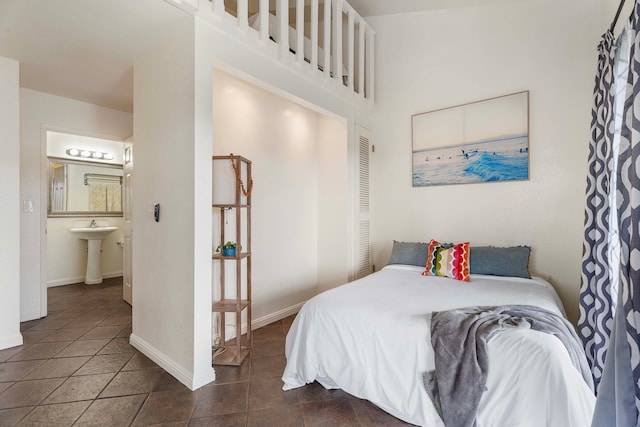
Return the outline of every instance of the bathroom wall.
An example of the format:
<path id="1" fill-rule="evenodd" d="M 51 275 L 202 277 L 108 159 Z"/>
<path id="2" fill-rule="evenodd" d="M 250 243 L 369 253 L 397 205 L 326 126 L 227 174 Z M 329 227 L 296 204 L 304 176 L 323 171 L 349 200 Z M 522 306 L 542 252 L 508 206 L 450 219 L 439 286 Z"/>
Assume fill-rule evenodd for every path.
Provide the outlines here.
<path id="1" fill-rule="evenodd" d="M 97 135 L 118 140 L 123 140 L 132 135 L 133 118 L 132 114 L 27 89 L 20 88 L 20 196 L 22 200 L 33 202 L 33 212 L 22 212 L 20 220 L 20 320 L 25 321 L 42 317 L 47 314 L 46 299 L 47 278 L 45 274 L 47 267 L 46 259 L 47 255 L 46 235 L 47 186 L 46 129 L 85 134 Z"/>
<path id="2" fill-rule="evenodd" d="M 69 229 L 79 222 L 89 223 L 92 219 L 107 222 L 109 226 L 115 226 L 119 228 L 108 235 L 102 242 L 102 252 L 101 256 L 103 277 L 106 278 L 122 276 L 123 268 L 123 248 L 117 244 L 122 241 L 123 217 L 72 217 L 70 218 L 47 218 L 47 286 L 51 287 L 83 282 L 86 274 L 87 252 L 87 240 L 77 238 Z"/>
<path id="3" fill-rule="evenodd" d="M 103 278 L 122 276 L 123 266 L 123 248 L 117 244 L 122 240 L 123 217 L 106 217 L 88 216 L 86 217 L 60 218 L 47 218 L 47 287 L 83 282 L 86 273 L 87 241 L 76 237 L 68 230 L 77 224 L 88 224 L 93 219 L 106 222 L 109 226 L 115 226 L 119 229 L 111 233 L 103 240 L 101 257 Z M 122 176 L 122 165 L 123 143 L 119 141 L 107 140 L 88 136 L 49 131 L 46 134 L 46 143 L 47 157 L 84 161 L 86 163 L 69 165 L 67 169 L 67 211 L 89 211 L 88 204 L 89 195 L 88 186 L 84 182 L 84 173 L 92 173 Z M 65 152 L 71 148 L 84 149 L 112 153 L 113 160 L 86 160 L 70 156 Z M 110 168 L 103 165 L 109 164 Z"/>

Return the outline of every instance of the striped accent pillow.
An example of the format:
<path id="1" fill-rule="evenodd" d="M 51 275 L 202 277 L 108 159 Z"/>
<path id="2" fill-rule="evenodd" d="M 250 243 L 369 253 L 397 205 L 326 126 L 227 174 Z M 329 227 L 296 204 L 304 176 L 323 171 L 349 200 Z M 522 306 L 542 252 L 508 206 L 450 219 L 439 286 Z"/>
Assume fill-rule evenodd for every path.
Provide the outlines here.
<path id="1" fill-rule="evenodd" d="M 421 275 L 428 276 L 440 276 L 462 281 L 469 281 L 469 242 L 461 243 L 448 247 L 432 239 L 429 245 L 425 271 Z"/>

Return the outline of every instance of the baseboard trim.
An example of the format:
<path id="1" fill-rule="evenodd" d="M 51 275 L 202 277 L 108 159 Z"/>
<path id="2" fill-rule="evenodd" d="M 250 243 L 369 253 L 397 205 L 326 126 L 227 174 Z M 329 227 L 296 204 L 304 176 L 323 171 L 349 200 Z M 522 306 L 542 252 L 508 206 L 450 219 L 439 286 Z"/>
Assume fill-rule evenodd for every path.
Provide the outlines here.
<path id="1" fill-rule="evenodd" d="M 85 275 L 81 276 L 71 277 L 60 279 L 54 280 L 47 282 L 47 287 L 49 288 L 68 285 L 73 284 L 83 283 L 85 279 Z M 123 276 L 123 271 L 117 271 L 115 272 L 107 273 L 103 273 L 103 278 L 106 279 Z"/>
<path id="2" fill-rule="evenodd" d="M 286 308 L 261 317 L 257 319 L 252 320 L 251 325 L 251 330 L 254 330 L 295 314 L 299 311 L 306 301 L 302 302 Z M 242 326 L 242 333 L 246 333 L 247 324 L 245 322 Z"/>
<path id="3" fill-rule="evenodd" d="M 200 386 L 194 388 L 194 379 L 193 375 L 178 364 L 175 361 L 135 334 L 130 334 L 130 344 L 152 360 L 153 361 L 191 390 L 194 390 Z M 213 378 L 203 384 L 205 384 L 214 380 L 215 376 Z"/>
<path id="4" fill-rule="evenodd" d="M 251 331 L 255 330 L 261 327 L 266 326 L 277 321 L 295 314 L 299 311 L 306 301 L 294 305 L 261 317 L 257 319 L 252 320 L 251 325 Z M 235 327 L 232 333 L 226 333 L 226 339 L 229 340 L 235 338 Z M 241 334 L 245 334 L 247 331 L 247 324 L 246 322 L 241 325 Z M 212 338 L 212 342 L 217 342 L 220 338 L 219 334 L 215 334 Z"/>
<path id="5" fill-rule="evenodd" d="M 32 311 L 34 312 L 24 313 L 23 315 L 22 311 L 20 317 L 20 322 L 24 322 L 39 319 L 43 317 L 40 311 Z"/>
<path id="6" fill-rule="evenodd" d="M 3 337 L 0 337 L 0 350 L 8 349 L 9 348 L 19 346 L 23 344 L 23 337 L 20 333 L 16 333 L 18 334 L 15 334 Z"/>

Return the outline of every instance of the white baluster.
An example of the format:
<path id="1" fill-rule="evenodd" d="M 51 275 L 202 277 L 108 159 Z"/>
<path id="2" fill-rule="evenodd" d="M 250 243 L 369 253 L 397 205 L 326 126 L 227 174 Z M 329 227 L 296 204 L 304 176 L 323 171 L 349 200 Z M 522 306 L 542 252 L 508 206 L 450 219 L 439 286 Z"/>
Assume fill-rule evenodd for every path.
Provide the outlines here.
<path id="1" fill-rule="evenodd" d="M 287 60 L 289 52 L 289 47 L 288 14 L 289 10 L 288 5 L 288 0 L 278 0 L 276 6 L 276 16 L 278 25 L 277 38 L 278 43 L 279 47 L 280 56 L 282 60 Z"/>
<path id="2" fill-rule="evenodd" d="M 260 32 L 260 41 L 266 42 L 269 38 L 269 0 L 260 0 L 259 5 Z"/>
<path id="3" fill-rule="evenodd" d="M 348 73 L 347 84 L 349 88 L 353 89 L 354 79 L 353 77 L 354 71 L 354 12 L 350 9 L 348 10 L 347 31 L 348 31 L 347 38 L 348 53 L 347 60 L 347 67 Z"/>
<path id="4" fill-rule="evenodd" d="M 318 7 L 318 0 L 311 0 L 310 27 L 311 51 L 311 66 L 313 71 L 317 70 L 318 62 L 318 28 L 319 24 Z"/>
<path id="5" fill-rule="evenodd" d="M 224 0 L 213 0 L 213 8 L 215 15 L 222 19 L 223 18 L 225 13 Z"/>
<path id="6" fill-rule="evenodd" d="M 301 65 L 304 61 L 304 0 L 296 0 L 296 34 L 297 38 L 296 43 L 296 50 L 297 62 Z"/>
<path id="7" fill-rule="evenodd" d="M 244 32 L 248 31 L 248 0 L 237 0 L 237 23 L 240 30 Z"/>
<path id="8" fill-rule="evenodd" d="M 359 32 L 358 55 L 359 58 L 358 63 L 358 92 L 363 99 L 365 95 L 365 27 L 366 25 L 361 18 L 359 21 Z"/>
<path id="9" fill-rule="evenodd" d="M 324 52 L 324 67 L 323 72 L 326 79 L 330 78 L 331 62 L 331 3 L 333 3 L 329 0 L 325 0 L 324 5 L 324 18 L 323 16 L 324 24 L 323 46 Z"/>
<path id="10" fill-rule="evenodd" d="M 374 102 L 374 97 L 375 93 L 374 88 L 375 81 L 374 70 L 374 38 L 375 32 L 367 25 L 367 40 L 366 49 L 367 69 L 366 76 L 367 90 L 365 96 L 369 101 Z"/>
<path id="11" fill-rule="evenodd" d="M 334 77 L 342 84 L 342 37 L 343 33 L 342 22 L 343 6 L 344 0 L 334 0 L 334 5 L 335 11 L 333 21 L 333 28 L 334 32 L 333 36 L 334 44 L 333 54 L 334 70 Z"/>

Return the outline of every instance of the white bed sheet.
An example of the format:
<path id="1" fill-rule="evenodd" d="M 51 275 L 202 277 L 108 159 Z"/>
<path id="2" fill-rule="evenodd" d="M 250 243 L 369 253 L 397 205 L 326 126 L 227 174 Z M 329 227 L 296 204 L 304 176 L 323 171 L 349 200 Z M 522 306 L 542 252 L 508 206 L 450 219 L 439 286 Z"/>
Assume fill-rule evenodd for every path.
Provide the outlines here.
<path id="1" fill-rule="evenodd" d="M 426 426 L 444 426 L 421 383 L 422 372 L 434 369 L 433 349 L 430 343 L 430 313 L 464 306 L 520 304 L 535 305 L 565 315 L 559 298 L 551 285 L 540 278 L 527 279 L 472 275 L 470 282 L 460 282 L 445 278 L 420 276 L 424 268 L 398 265 L 386 267 L 377 273 L 320 294 L 308 301 L 299 312 L 287 336 L 286 345 L 287 364 L 282 378 L 285 390 L 296 388 L 316 380 L 327 388 L 340 388 L 357 397 L 367 399 L 389 413 L 409 423 Z M 478 427 L 530 426 L 565 427 L 589 426 L 596 398 L 571 362 L 564 346 L 557 338 L 537 331 L 519 329 L 499 334 L 490 341 L 488 347 L 490 363 L 486 390 L 481 400 L 477 419 Z"/>

